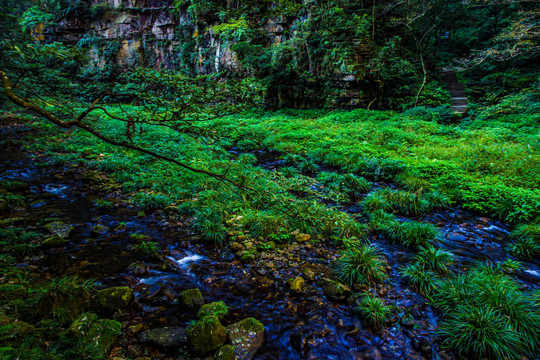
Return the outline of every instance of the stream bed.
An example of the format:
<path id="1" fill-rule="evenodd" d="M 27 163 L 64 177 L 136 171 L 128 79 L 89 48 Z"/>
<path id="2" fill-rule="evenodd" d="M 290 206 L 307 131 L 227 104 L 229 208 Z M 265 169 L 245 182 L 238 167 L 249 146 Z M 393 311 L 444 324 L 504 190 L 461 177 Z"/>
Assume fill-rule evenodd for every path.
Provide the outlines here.
<path id="1" fill-rule="evenodd" d="M 373 290 L 395 308 L 393 316 L 381 330 L 374 330 L 364 325 L 360 316 L 353 312 L 352 301 L 331 301 L 324 293 L 319 281 L 322 277 L 335 279 L 332 268 L 339 252 L 329 243 L 292 243 L 271 253 L 266 251 L 252 264 L 242 264 L 228 248 L 205 243 L 179 220 L 159 211 L 144 217 L 118 193 L 108 194 L 97 192 L 82 181 L 79 170 L 64 166 L 37 167 L 35 163 L 45 161 L 42 155 L 24 153 L 18 147 L 3 145 L 1 149 L 0 179 L 19 180 L 30 185 L 26 206 L 4 215 L 31 229 L 45 218 L 56 218 L 75 227 L 76 231 L 65 246 L 48 250 L 40 249 L 33 255 L 21 258 L 17 267 L 33 272 L 38 282 L 57 277 L 75 275 L 83 279 L 96 279 L 103 287 L 127 285 L 134 289 L 137 303 L 130 315 L 124 318 L 126 326 L 117 343 L 117 348 L 126 349 L 128 358 L 150 354 L 150 358 L 177 358 L 175 351 L 155 349 L 139 343 L 135 333 L 129 330 L 142 323 L 142 329 L 179 326 L 184 328 L 194 317 L 194 313 L 182 309 L 178 303 L 179 294 L 186 289 L 199 288 L 206 302 L 224 301 L 231 309 L 225 320 L 227 324 L 253 316 L 265 325 L 266 343 L 254 359 L 454 359 L 453 354 L 443 349 L 435 335 L 438 315 L 422 296 L 411 290 L 398 273 L 398 269 L 415 255 L 414 251 L 379 238 L 371 239 L 382 247 L 391 269 L 389 280 Z M 437 225 L 443 235 L 439 245 L 455 255 L 453 270 L 459 270 L 478 260 L 504 261 L 508 258 L 504 248 L 511 228 L 506 224 L 459 209 L 449 209 L 424 216 L 419 219 Z M 129 236 L 133 233 L 142 234 L 159 243 L 162 250 L 160 260 L 152 262 L 141 260 L 131 248 Z M 514 273 L 523 288 L 538 288 L 540 281 L 540 261 L 522 262 L 523 269 Z M 306 290 L 301 296 L 290 292 L 287 280 L 304 274 L 307 269 L 314 273 L 314 279 L 306 279 Z M 268 169 L 276 168 L 276 158 L 262 153 L 260 165 Z M 105 197 L 115 205 L 110 209 L 98 209 L 94 202 Z M 97 224 L 107 229 L 101 233 L 92 233 Z M 4 129 L 2 136 L 15 136 Z M 412 317 L 413 322 L 403 320 Z"/>

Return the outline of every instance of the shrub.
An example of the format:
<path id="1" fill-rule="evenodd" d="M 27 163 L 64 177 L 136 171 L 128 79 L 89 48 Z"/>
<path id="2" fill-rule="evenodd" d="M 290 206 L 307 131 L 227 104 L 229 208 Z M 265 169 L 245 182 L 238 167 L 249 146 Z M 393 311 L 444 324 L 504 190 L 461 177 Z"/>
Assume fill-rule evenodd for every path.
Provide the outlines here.
<path id="1" fill-rule="evenodd" d="M 375 327 L 379 327 L 383 325 L 391 313 L 390 307 L 385 305 L 383 300 L 372 295 L 368 294 L 363 296 L 361 300 L 355 303 L 354 310 L 358 312 L 362 315 L 362 320 L 368 324 Z"/>
<path id="2" fill-rule="evenodd" d="M 336 266 L 336 270 L 339 277 L 351 285 L 356 283 L 361 284 L 368 284 L 384 280 L 387 276 L 385 270 L 387 263 L 385 259 L 381 254 L 379 249 L 376 245 L 366 244 L 361 244 L 357 245 L 352 245 L 347 249 L 341 253 L 341 257 L 337 261 Z"/>

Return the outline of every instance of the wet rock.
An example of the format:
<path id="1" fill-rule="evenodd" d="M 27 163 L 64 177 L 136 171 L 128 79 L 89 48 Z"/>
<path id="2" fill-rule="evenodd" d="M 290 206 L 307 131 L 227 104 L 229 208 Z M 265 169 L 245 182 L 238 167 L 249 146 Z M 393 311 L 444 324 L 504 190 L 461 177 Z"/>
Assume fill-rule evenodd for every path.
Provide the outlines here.
<path id="1" fill-rule="evenodd" d="M 303 272 L 303 274 L 306 280 L 311 281 L 315 280 L 315 273 L 310 269 L 305 269 Z"/>
<path id="2" fill-rule="evenodd" d="M 133 345 L 129 345 L 127 349 L 126 354 L 128 357 L 133 359 L 138 357 L 142 355 L 142 351 L 140 349 Z"/>
<path id="3" fill-rule="evenodd" d="M 409 315 L 410 316 L 404 316 L 400 321 L 403 326 L 407 328 L 411 328 L 414 326 L 415 322 L 413 317 Z"/>
<path id="4" fill-rule="evenodd" d="M 432 348 L 430 340 L 427 337 L 423 336 L 417 336 L 412 339 L 412 343 L 413 347 L 423 355 L 427 357 L 431 358 L 432 354 Z"/>
<path id="5" fill-rule="evenodd" d="M 72 324 L 67 331 L 68 336 L 80 342 L 86 347 L 91 347 L 93 354 L 97 358 L 103 358 L 107 357 L 111 350 L 113 345 L 121 331 L 121 324 L 115 320 L 105 319 L 100 319 L 96 314 L 90 313 L 86 313 L 77 318 Z"/>
<path id="6" fill-rule="evenodd" d="M 231 242 L 230 248 L 232 252 L 237 252 L 243 250 L 244 248 L 241 244 L 237 242 L 233 242 L 232 244 Z"/>
<path id="7" fill-rule="evenodd" d="M 245 264 L 253 262 L 255 259 L 255 255 L 251 253 L 244 253 L 240 259 L 241 262 Z"/>
<path id="8" fill-rule="evenodd" d="M 98 235 L 102 235 L 106 234 L 109 230 L 110 229 L 106 226 L 101 224 L 98 224 L 92 228 L 91 233 L 91 234 L 95 236 Z"/>
<path id="9" fill-rule="evenodd" d="M 227 344 L 218 349 L 218 350 L 214 355 L 214 360 L 233 360 L 235 356 L 235 349 L 233 345 Z"/>
<path id="10" fill-rule="evenodd" d="M 459 233 L 453 232 L 451 232 L 447 234 L 446 237 L 449 241 L 463 241 L 467 239 L 468 238 L 464 235 Z"/>
<path id="11" fill-rule="evenodd" d="M 2 199 L 0 199 L 0 212 L 4 212 L 8 210 L 8 204 L 6 200 Z"/>
<path id="12" fill-rule="evenodd" d="M 45 239 L 41 242 L 41 245 L 46 248 L 55 248 L 60 247 L 67 243 L 69 241 L 64 238 L 58 235 L 54 235 Z"/>
<path id="13" fill-rule="evenodd" d="M 298 352 L 301 356 L 305 358 L 309 352 L 310 348 L 309 347 L 309 342 L 308 337 L 313 335 L 305 331 L 299 331 L 301 332 L 297 332 L 290 335 L 289 340 L 292 348 Z"/>
<path id="14" fill-rule="evenodd" d="M 92 299 L 91 304 L 93 309 L 97 312 L 106 314 L 115 312 L 121 310 L 126 309 L 134 299 L 134 294 L 132 288 L 125 286 L 120 287 L 113 287 L 101 290 L 97 292 L 96 296 Z"/>
<path id="15" fill-rule="evenodd" d="M 290 289 L 292 293 L 296 294 L 300 294 L 304 291 L 305 283 L 304 279 L 301 277 L 297 277 L 291 282 Z"/>
<path id="16" fill-rule="evenodd" d="M 200 307 L 204 304 L 204 300 L 200 291 L 197 287 L 193 289 L 189 289 L 184 291 L 180 294 L 180 303 L 184 306 L 190 309 L 195 309 Z"/>
<path id="17" fill-rule="evenodd" d="M 200 320 L 195 323 L 187 330 L 186 335 L 188 344 L 188 348 L 195 356 L 203 356 L 212 352 L 220 348 L 225 342 L 227 335 L 227 331 L 223 325 L 219 321 L 217 317 L 207 317 Z"/>
<path id="18" fill-rule="evenodd" d="M 213 302 L 202 306 L 197 313 L 197 317 L 201 319 L 205 317 L 210 317 L 214 316 L 221 320 L 227 315 L 229 310 L 227 306 L 222 300 L 218 302 Z"/>
<path id="19" fill-rule="evenodd" d="M 298 241 L 296 242 L 301 243 L 309 241 L 311 237 L 309 234 L 308 234 L 299 233 L 295 235 L 295 241 Z"/>
<path id="20" fill-rule="evenodd" d="M 254 318 L 246 318 L 237 323 L 228 326 L 227 331 L 230 342 L 235 348 L 235 359 L 242 360 L 251 360 L 259 349 L 264 345 L 264 335 L 265 329 L 263 324 Z"/>
<path id="21" fill-rule="evenodd" d="M 75 227 L 71 225 L 66 224 L 60 221 L 55 221 L 45 225 L 44 228 L 46 230 L 50 233 L 54 235 L 57 235 L 63 238 L 67 238 L 71 237 L 74 233 L 75 231 Z"/>
<path id="22" fill-rule="evenodd" d="M 322 287 L 324 295 L 331 300 L 336 301 L 342 302 L 346 301 L 349 296 L 351 292 L 350 288 L 345 285 L 333 280 L 327 278 L 321 279 L 320 286 Z"/>
<path id="23" fill-rule="evenodd" d="M 165 328 L 151 329 L 145 331 L 139 335 L 139 340 L 142 344 L 146 344 L 154 346 L 165 349 L 171 348 L 177 348 L 184 344 L 186 340 L 186 335 L 184 329 L 180 327 L 163 327 Z"/>
<path id="24" fill-rule="evenodd" d="M 153 284 L 147 289 L 142 299 L 141 300 L 147 301 L 151 301 L 156 299 L 159 294 L 160 294 L 162 289 L 161 285 L 157 284 Z"/>
<path id="25" fill-rule="evenodd" d="M 16 320 L 6 315 L 0 314 L 0 328 L 9 329 L 5 334 L 3 334 L 4 338 L 7 339 L 23 338 L 28 336 L 35 332 L 35 327 L 23 321 Z"/>

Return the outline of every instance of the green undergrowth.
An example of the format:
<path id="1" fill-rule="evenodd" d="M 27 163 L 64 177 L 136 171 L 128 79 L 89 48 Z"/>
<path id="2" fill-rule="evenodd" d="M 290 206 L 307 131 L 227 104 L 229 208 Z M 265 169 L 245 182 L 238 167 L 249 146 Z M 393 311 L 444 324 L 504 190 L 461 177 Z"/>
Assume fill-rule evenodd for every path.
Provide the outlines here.
<path id="1" fill-rule="evenodd" d="M 248 150 L 266 149 L 283 153 L 285 161 L 300 171 L 307 167 L 322 166 L 339 168 L 372 181 L 394 181 L 413 192 L 434 188 L 445 193 L 468 209 L 514 223 L 531 220 L 540 215 L 540 151 L 538 112 L 530 111 L 532 98 L 525 96 L 517 95 L 498 105 L 477 110 L 460 124 L 439 124 L 413 112 L 401 114 L 387 111 L 371 111 L 360 109 L 352 111 L 338 111 L 327 113 L 315 113 L 308 111 L 255 112 L 217 119 L 208 123 L 208 127 L 219 129 L 230 143 Z M 416 208 L 404 210 L 411 213 L 424 211 L 421 196 Z M 443 207 L 448 200 L 443 199 Z"/>

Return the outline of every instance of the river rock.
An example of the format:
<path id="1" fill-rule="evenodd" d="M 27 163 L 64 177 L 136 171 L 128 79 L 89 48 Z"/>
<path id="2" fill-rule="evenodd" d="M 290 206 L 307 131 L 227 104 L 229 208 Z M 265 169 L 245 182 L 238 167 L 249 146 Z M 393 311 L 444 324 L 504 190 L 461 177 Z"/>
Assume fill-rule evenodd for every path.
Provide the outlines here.
<path id="1" fill-rule="evenodd" d="M 309 234 L 299 233 L 295 235 L 295 240 L 299 243 L 301 243 L 309 241 L 311 237 Z"/>
<path id="2" fill-rule="evenodd" d="M 71 225 L 66 224 L 63 222 L 59 221 L 55 221 L 45 225 L 44 228 L 46 230 L 50 233 L 54 235 L 57 235 L 63 238 L 68 238 L 72 236 L 75 231 L 75 227 Z"/>
<path id="3" fill-rule="evenodd" d="M 121 324 L 115 320 L 107 319 L 101 319 L 95 314 L 89 312 L 78 317 L 72 324 L 67 331 L 68 335 L 80 342 L 87 348 L 91 348 L 92 357 L 99 358 L 106 358 L 109 354 L 118 336 L 121 332 Z"/>
<path id="4" fill-rule="evenodd" d="M 430 340 L 427 337 L 423 336 L 417 336 L 412 339 L 412 343 L 413 347 L 423 355 L 430 358 L 432 357 L 432 348 Z"/>
<path id="5" fill-rule="evenodd" d="M 197 287 L 193 289 L 189 289 L 184 291 L 180 294 L 180 303 L 186 307 L 190 309 L 195 309 L 200 307 L 204 304 L 204 300 L 200 291 Z"/>
<path id="6" fill-rule="evenodd" d="M 6 200 L 4 199 L 0 199 L 0 212 L 4 212 L 8 210 L 8 204 Z"/>
<path id="7" fill-rule="evenodd" d="M 195 323 L 187 330 L 186 335 L 189 350 L 196 356 L 203 356 L 212 352 L 220 348 L 225 342 L 227 335 L 227 329 L 222 325 L 217 317 L 206 317 L 200 320 Z"/>
<path id="8" fill-rule="evenodd" d="M 305 269 L 303 272 L 303 274 L 306 280 L 311 281 L 315 280 L 315 273 L 310 269 Z"/>
<path id="9" fill-rule="evenodd" d="M 263 324 L 254 318 L 246 318 L 237 323 L 229 325 L 227 328 L 228 335 L 230 342 L 235 348 L 235 359 L 240 360 L 251 360 L 259 349 L 264 345 L 264 335 L 265 329 Z"/>
<path id="10" fill-rule="evenodd" d="M 449 241 L 463 241 L 467 239 L 468 238 L 464 235 L 459 233 L 453 232 L 449 232 L 446 236 Z"/>
<path id="11" fill-rule="evenodd" d="M 349 296 L 351 292 L 349 287 L 336 281 L 327 278 L 321 279 L 320 286 L 322 287 L 324 295 L 331 300 L 341 302 L 346 301 Z"/>
<path id="12" fill-rule="evenodd" d="M 177 348 L 184 344 L 186 340 L 186 335 L 184 329 L 180 327 L 163 327 L 165 328 L 151 329 L 145 331 L 139 335 L 139 341 L 144 344 L 148 344 L 154 346 L 165 349 L 170 348 Z"/>
<path id="13" fill-rule="evenodd" d="M 54 235 L 44 239 L 41 243 L 42 246 L 46 248 L 55 248 L 60 247 L 67 243 L 69 241 L 64 238 L 56 234 Z"/>
<path id="14" fill-rule="evenodd" d="M 301 277 L 296 277 L 291 283 L 290 288 L 291 292 L 297 294 L 301 294 L 304 290 L 305 282 L 303 278 Z"/>
<path id="15" fill-rule="evenodd" d="M 218 350 L 214 355 L 214 360 L 233 360 L 235 357 L 235 349 L 233 345 L 227 344 L 218 349 Z"/>
<path id="16" fill-rule="evenodd" d="M 0 328 L 7 328 L 9 325 L 9 332 L 3 334 L 5 338 L 9 339 L 10 338 L 23 338 L 28 336 L 32 334 L 35 330 L 34 326 L 23 321 L 13 319 L 6 315 L 0 314 Z"/>
<path id="17" fill-rule="evenodd" d="M 101 224 L 98 224 L 92 228 L 91 233 L 93 235 L 102 235 L 106 234 L 109 230 L 110 229 L 106 226 Z"/>
<path id="18" fill-rule="evenodd" d="M 121 310 L 126 309 L 134 299 L 134 294 L 132 288 L 125 286 L 120 287 L 113 287 L 105 289 L 98 291 L 94 298 L 92 299 L 91 303 L 92 307 L 96 312 L 101 313 L 112 313 Z"/>
<path id="19" fill-rule="evenodd" d="M 210 316 L 214 316 L 221 320 L 227 315 L 229 310 L 227 306 L 222 300 L 218 302 L 213 302 L 202 306 L 197 313 L 197 317 L 201 319 Z"/>

